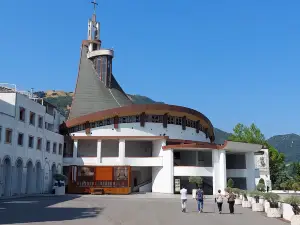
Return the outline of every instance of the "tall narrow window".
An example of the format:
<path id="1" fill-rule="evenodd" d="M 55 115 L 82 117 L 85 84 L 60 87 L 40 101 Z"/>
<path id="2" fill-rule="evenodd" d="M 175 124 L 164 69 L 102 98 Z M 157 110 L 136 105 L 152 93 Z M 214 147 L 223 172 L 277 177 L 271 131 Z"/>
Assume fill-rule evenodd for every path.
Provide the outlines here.
<path id="1" fill-rule="evenodd" d="M 12 129 L 8 128 L 7 127 L 5 134 L 5 143 L 7 144 L 11 144 L 12 142 Z"/>
<path id="2" fill-rule="evenodd" d="M 60 142 L 59 147 L 59 155 L 62 155 L 62 144 Z"/>
<path id="3" fill-rule="evenodd" d="M 43 118 L 44 117 L 40 116 L 38 118 L 38 127 L 42 129 L 43 127 Z"/>
<path id="4" fill-rule="evenodd" d="M 0 143 L 2 140 L 2 126 L 0 126 Z"/>
<path id="5" fill-rule="evenodd" d="M 29 135 L 28 142 L 28 146 L 29 148 L 33 148 L 34 146 L 34 137 Z"/>
<path id="6" fill-rule="evenodd" d="M 42 138 L 37 138 L 37 150 L 41 150 L 42 148 Z"/>
<path id="7" fill-rule="evenodd" d="M 47 141 L 46 144 L 46 151 L 49 152 L 50 152 L 50 141 Z"/>
<path id="8" fill-rule="evenodd" d="M 57 150 L 57 143 L 54 142 L 53 145 L 53 154 L 56 154 Z"/>
<path id="9" fill-rule="evenodd" d="M 25 108 L 21 107 L 19 107 L 19 120 L 23 122 L 25 122 L 25 110 L 26 112 Z"/>
<path id="10" fill-rule="evenodd" d="M 34 112 L 30 112 L 30 125 L 36 126 L 35 125 L 35 113 Z"/>
<path id="11" fill-rule="evenodd" d="M 24 133 L 23 135 L 23 133 L 19 133 L 18 136 L 18 144 L 19 146 L 23 146 Z"/>

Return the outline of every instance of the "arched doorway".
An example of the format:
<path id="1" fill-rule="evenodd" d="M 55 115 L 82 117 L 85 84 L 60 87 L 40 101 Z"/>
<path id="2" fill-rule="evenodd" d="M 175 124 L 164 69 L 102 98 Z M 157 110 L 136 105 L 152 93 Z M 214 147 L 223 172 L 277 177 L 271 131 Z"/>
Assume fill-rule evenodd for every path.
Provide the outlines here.
<path id="1" fill-rule="evenodd" d="M 58 164 L 56 172 L 59 174 L 62 174 L 62 171 L 61 164 Z"/>
<path id="2" fill-rule="evenodd" d="M 41 163 L 38 161 L 36 164 L 36 191 L 37 193 L 41 193 L 42 192 L 41 187 L 42 174 Z"/>
<path id="3" fill-rule="evenodd" d="M 11 194 L 11 186 L 12 170 L 11 159 L 7 156 L 8 157 L 4 157 L 3 166 L 3 170 L 4 192 L 4 196 L 10 196 Z"/>
<path id="4" fill-rule="evenodd" d="M 16 165 L 16 181 L 15 192 L 18 196 L 19 195 L 22 193 L 22 189 L 23 167 L 23 162 L 21 158 L 19 158 L 18 160 L 17 158 Z"/>
<path id="5" fill-rule="evenodd" d="M 26 193 L 28 194 L 32 193 L 32 189 L 33 177 L 33 164 L 31 160 L 30 159 L 27 163 L 26 167 L 27 167 L 26 183 Z"/>

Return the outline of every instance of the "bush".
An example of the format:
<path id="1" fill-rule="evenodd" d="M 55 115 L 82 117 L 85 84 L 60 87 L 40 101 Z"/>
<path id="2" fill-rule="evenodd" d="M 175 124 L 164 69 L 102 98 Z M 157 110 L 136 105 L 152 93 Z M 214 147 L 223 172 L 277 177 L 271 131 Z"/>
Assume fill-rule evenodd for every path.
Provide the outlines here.
<path id="1" fill-rule="evenodd" d="M 259 204 L 259 199 L 261 195 L 262 197 L 262 192 L 255 190 L 257 191 L 254 191 L 250 192 L 250 196 L 254 198 L 257 204 L 258 202 Z"/>
<path id="2" fill-rule="evenodd" d="M 295 192 L 300 190 L 300 183 L 296 182 L 292 184 L 292 188 Z"/>
<path id="3" fill-rule="evenodd" d="M 232 192 L 237 196 L 239 197 L 242 191 L 243 190 L 241 190 L 237 188 L 232 188 Z"/>
<path id="4" fill-rule="evenodd" d="M 292 209 L 295 215 L 299 215 L 300 213 L 300 207 L 299 209 L 300 201 L 300 197 L 296 196 L 291 196 L 287 198 L 283 201 L 286 203 L 291 205 L 292 207 Z"/>
<path id="5" fill-rule="evenodd" d="M 197 187 L 200 187 L 202 185 L 203 181 L 202 177 L 192 176 L 190 177 L 189 178 L 189 183 L 193 183 L 196 184 Z"/>
<path id="6" fill-rule="evenodd" d="M 226 189 L 225 187 L 225 192 L 230 193 L 232 192 L 232 188 L 227 187 Z"/>
<path id="7" fill-rule="evenodd" d="M 280 184 L 280 188 L 283 188 L 281 189 L 286 190 L 288 186 L 287 182 L 284 182 Z"/>
<path id="8" fill-rule="evenodd" d="M 247 191 L 243 190 L 242 189 L 242 194 L 243 196 L 245 201 L 248 201 L 248 198 L 247 193 L 248 195 Z"/>
<path id="9" fill-rule="evenodd" d="M 263 178 L 260 178 L 259 183 L 260 184 L 261 184 L 265 185 L 265 182 Z"/>
<path id="10" fill-rule="evenodd" d="M 259 183 L 258 183 L 256 187 L 257 191 L 264 192 L 265 192 L 265 184 Z"/>
<path id="11" fill-rule="evenodd" d="M 280 196 L 279 195 L 274 193 L 268 192 L 269 193 L 264 193 L 264 195 L 263 195 L 266 200 L 270 203 L 270 208 L 278 208 L 278 202 L 280 198 Z"/>
<path id="12" fill-rule="evenodd" d="M 231 178 L 229 180 L 228 178 L 227 184 L 228 189 L 229 188 L 233 188 L 234 186 L 234 182 Z"/>
<path id="13" fill-rule="evenodd" d="M 53 177 L 54 180 L 61 181 L 67 181 L 67 177 L 65 175 L 61 174 L 54 174 Z"/>

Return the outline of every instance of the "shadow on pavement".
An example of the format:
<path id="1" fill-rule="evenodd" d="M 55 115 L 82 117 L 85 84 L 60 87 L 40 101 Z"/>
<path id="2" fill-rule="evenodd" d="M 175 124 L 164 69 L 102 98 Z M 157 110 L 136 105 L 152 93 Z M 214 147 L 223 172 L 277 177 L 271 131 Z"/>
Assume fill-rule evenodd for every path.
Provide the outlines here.
<path id="1" fill-rule="evenodd" d="M 52 205 L 75 199 L 81 197 L 74 195 L 70 196 L 66 195 L 66 196 L 40 197 L 33 197 L 17 199 L 13 199 L 0 201 L 0 224 L 30 223 L 35 222 L 58 221 L 70 220 L 79 219 L 90 218 L 95 217 L 100 214 L 103 208 L 77 208 L 53 206 Z"/>

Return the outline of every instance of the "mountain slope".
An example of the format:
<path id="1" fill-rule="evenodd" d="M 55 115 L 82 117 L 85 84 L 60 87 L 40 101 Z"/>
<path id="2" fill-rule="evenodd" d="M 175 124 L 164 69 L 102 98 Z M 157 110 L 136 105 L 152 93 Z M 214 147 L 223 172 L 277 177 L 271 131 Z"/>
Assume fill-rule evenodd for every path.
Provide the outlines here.
<path id="1" fill-rule="evenodd" d="M 268 138 L 268 143 L 275 147 L 280 152 L 284 153 L 286 158 L 286 162 L 292 162 L 299 161 L 300 159 L 300 136 L 296 134 L 288 134 L 284 135 L 278 135 L 274 136 L 269 139 Z"/>
<path id="2" fill-rule="evenodd" d="M 275 147 L 280 152 L 284 153 L 286 157 L 286 162 L 296 162 L 300 161 L 300 136 L 295 134 L 289 134 L 285 135 L 278 135 L 274 136 L 267 140 L 269 144 Z M 41 91 L 34 93 L 59 108 L 59 110 L 67 116 L 70 107 L 72 103 L 73 92 L 68 92 L 52 90 L 50 91 Z M 157 102 L 145 96 L 137 95 L 133 95 L 127 94 L 130 99 L 136 104 L 145 104 L 164 103 L 162 102 Z M 216 128 L 214 129 L 216 138 L 215 142 L 218 144 L 223 144 L 225 140 L 227 140 L 231 133 L 226 132 Z"/>

